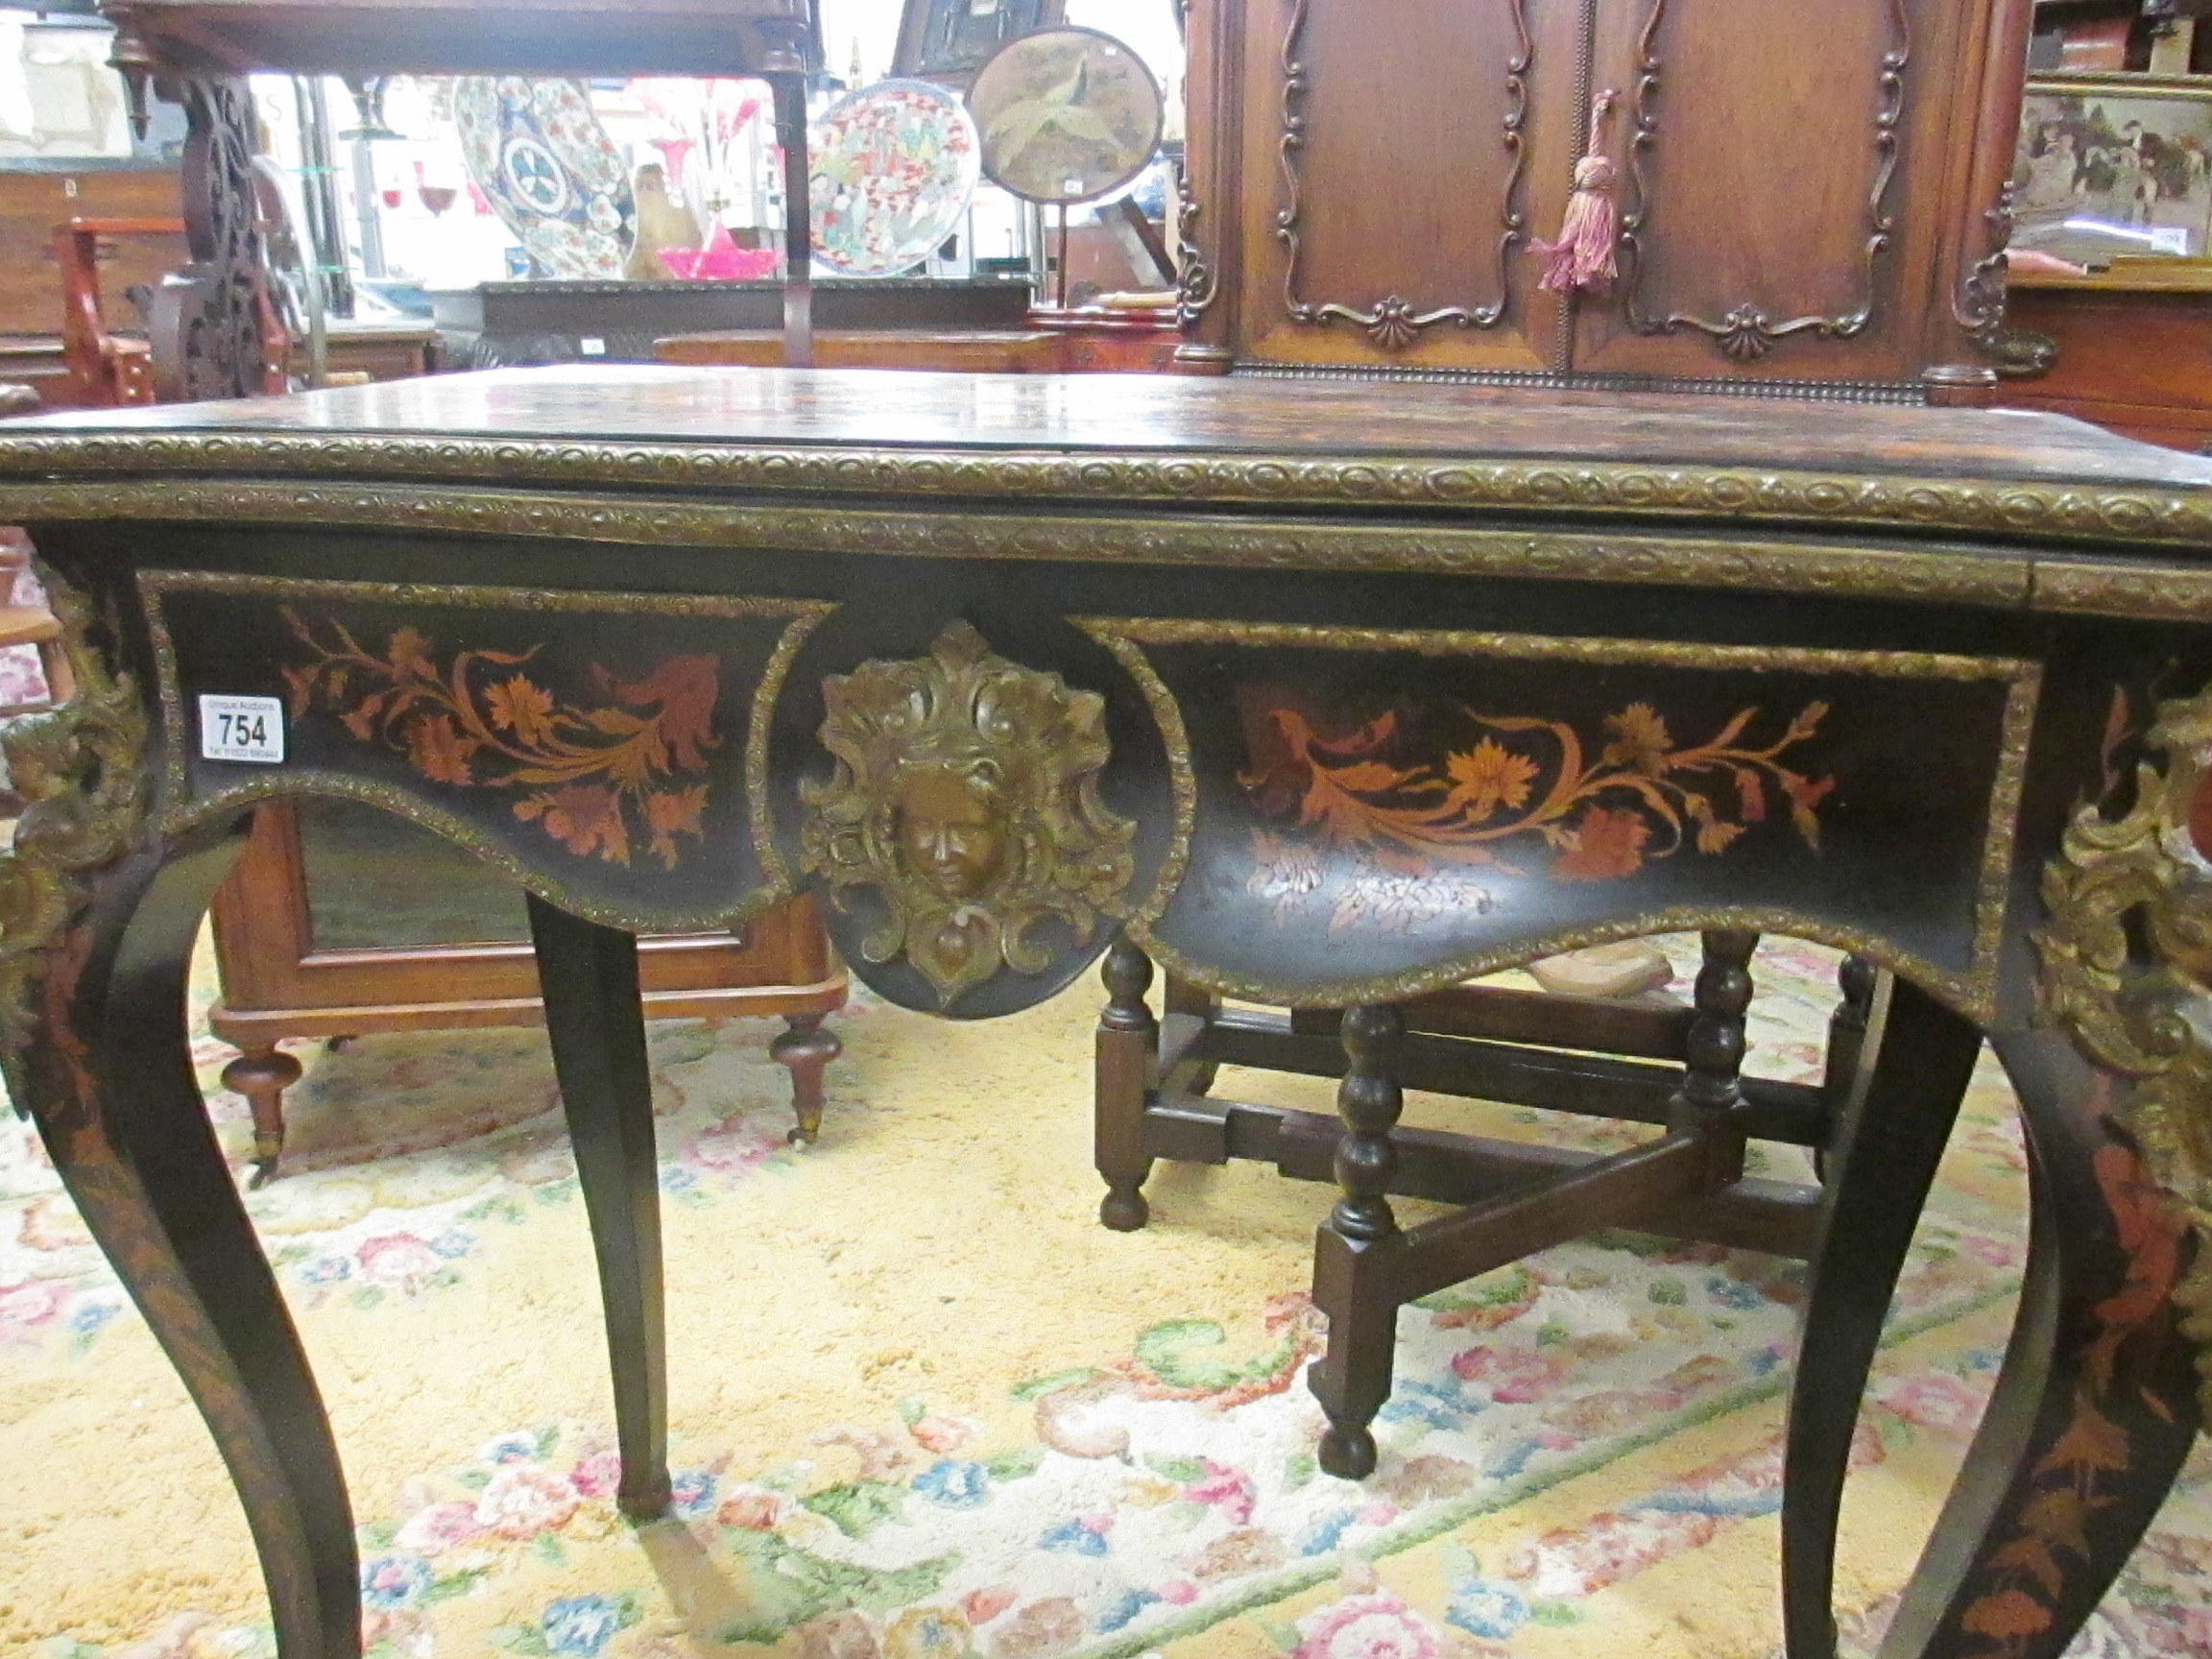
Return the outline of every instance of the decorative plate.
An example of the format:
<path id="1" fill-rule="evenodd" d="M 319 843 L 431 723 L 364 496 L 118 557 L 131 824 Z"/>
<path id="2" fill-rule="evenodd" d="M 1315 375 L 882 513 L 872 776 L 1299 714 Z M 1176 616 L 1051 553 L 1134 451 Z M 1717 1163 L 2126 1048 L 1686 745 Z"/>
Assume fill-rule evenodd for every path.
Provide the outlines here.
<path id="1" fill-rule="evenodd" d="M 969 108 L 981 132 L 981 166 L 987 178 L 1018 196 L 1038 203 L 1075 203 L 1105 195 L 1134 180 L 1153 159 L 1162 136 L 1165 103 L 1158 84 L 1141 58 L 1127 45 L 1095 30 L 1069 27 L 1043 31 L 1015 39 L 998 52 L 978 72 L 969 94 Z"/>
<path id="2" fill-rule="evenodd" d="M 844 97 L 809 128 L 813 252 L 816 261 L 851 277 L 897 275 L 922 262 L 957 228 L 979 180 L 979 146 L 974 122 L 955 97 L 928 82 L 889 80 Z"/>
<path id="3" fill-rule="evenodd" d="M 621 277 L 634 235 L 636 205 L 627 171 L 577 82 L 503 77 L 465 77 L 454 82 L 454 113 L 469 176 L 529 254 L 536 273 L 565 280 Z"/>

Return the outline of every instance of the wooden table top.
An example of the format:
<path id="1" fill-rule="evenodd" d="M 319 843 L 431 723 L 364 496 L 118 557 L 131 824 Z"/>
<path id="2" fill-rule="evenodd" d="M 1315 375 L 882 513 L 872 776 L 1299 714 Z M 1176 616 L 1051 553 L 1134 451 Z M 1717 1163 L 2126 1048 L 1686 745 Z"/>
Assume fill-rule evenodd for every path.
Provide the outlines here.
<path id="1" fill-rule="evenodd" d="M 1995 483 L 2060 480 L 2104 486 L 2212 487 L 2212 461 L 2132 443 L 2082 422 L 2035 413 L 1454 385 L 1135 375 L 1050 376 L 606 365 L 492 371 L 277 397 L 59 414 L 10 427 L 10 435 L 96 428 L 118 434 L 245 433 L 531 438 L 729 446 L 897 447 L 1262 455 L 1315 459 L 1386 455 L 1705 467 L 1779 466 L 1843 475 L 1933 474 Z"/>
<path id="2" fill-rule="evenodd" d="M 990 374 L 609 365 L 494 371 L 220 403 L 64 413 L 10 422 L 0 434 L 0 479 L 109 481 L 131 472 L 577 487 L 610 484 L 875 495 L 1101 501 L 1516 509 L 1889 525 L 2212 547 L 2212 461 L 2119 438 L 2083 422 L 2041 413 L 1429 384 L 1141 374 Z"/>

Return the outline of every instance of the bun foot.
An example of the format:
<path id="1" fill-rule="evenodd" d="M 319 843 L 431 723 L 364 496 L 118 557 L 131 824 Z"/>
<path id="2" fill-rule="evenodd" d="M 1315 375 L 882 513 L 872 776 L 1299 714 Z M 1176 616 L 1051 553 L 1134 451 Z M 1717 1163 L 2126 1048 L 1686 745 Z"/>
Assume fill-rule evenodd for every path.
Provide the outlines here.
<path id="1" fill-rule="evenodd" d="M 1378 1450 L 1373 1434 L 1365 1427 L 1350 1428 L 1332 1425 L 1322 1437 L 1318 1449 L 1318 1461 L 1323 1471 L 1339 1479 L 1360 1480 L 1373 1474 L 1378 1462 Z"/>
<path id="2" fill-rule="evenodd" d="M 1149 1219 L 1149 1206 L 1137 1184 L 1114 1184 L 1101 1201 L 1099 1208 L 1099 1219 L 1106 1228 L 1118 1232 L 1129 1232 L 1142 1229 Z"/>

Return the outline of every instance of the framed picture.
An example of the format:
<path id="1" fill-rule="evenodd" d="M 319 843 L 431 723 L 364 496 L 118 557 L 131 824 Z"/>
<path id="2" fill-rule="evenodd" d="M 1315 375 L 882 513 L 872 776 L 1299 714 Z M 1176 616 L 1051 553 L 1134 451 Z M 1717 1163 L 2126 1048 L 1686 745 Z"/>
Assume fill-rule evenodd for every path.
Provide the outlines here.
<path id="1" fill-rule="evenodd" d="M 2034 77 L 2028 82 L 2015 160 L 2015 225 L 2010 245 L 2098 267 L 2122 254 L 2194 258 L 2212 253 L 2212 78 L 2171 78 L 2116 74 Z"/>
<path id="2" fill-rule="evenodd" d="M 1008 41 L 1041 29 L 1056 26 L 1062 21 L 1066 0 L 905 0 L 892 71 L 893 76 L 919 78 L 966 88 L 977 69 Z"/>

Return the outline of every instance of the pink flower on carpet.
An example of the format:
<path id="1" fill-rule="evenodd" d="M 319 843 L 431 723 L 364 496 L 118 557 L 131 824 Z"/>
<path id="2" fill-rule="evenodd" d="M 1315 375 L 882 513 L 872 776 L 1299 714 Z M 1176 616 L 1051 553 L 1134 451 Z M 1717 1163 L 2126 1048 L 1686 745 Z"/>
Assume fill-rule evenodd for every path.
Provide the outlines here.
<path id="1" fill-rule="evenodd" d="M 1071 1598 L 1056 1597 L 1029 1603 L 996 1637 L 991 1648 L 997 1659 L 1045 1659 L 1075 1646 L 1086 1632 L 1084 1617 Z"/>
<path id="2" fill-rule="evenodd" d="M 1464 1381 L 1486 1383 L 1496 1404 L 1521 1404 L 1536 1402 L 1550 1392 L 1567 1372 L 1565 1363 L 1527 1350 L 1501 1350 L 1479 1345 L 1459 1353 L 1451 1362 L 1453 1371 Z"/>
<path id="3" fill-rule="evenodd" d="M 734 1116 L 715 1127 L 703 1132 L 693 1140 L 685 1160 L 709 1170 L 724 1173 L 740 1172 L 757 1166 L 783 1149 L 783 1141 L 741 1116 Z"/>
<path id="4" fill-rule="evenodd" d="M 962 1599 L 960 1604 L 972 1626 L 978 1626 L 995 1619 L 1015 1602 L 1018 1594 L 1012 1589 L 1003 1585 L 988 1587 L 972 1592 Z"/>
<path id="5" fill-rule="evenodd" d="M 1204 1459 L 1206 1477 L 1200 1480 L 1185 1485 L 1183 1495 L 1186 1500 L 1203 1504 L 1219 1506 L 1232 1527 L 1242 1527 L 1250 1523 L 1256 1503 L 1256 1489 L 1251 1478 L 1239 1471 L 1211 1459 Z"/>
<path id="6" fill-rule="evenodd" d="M 65 1286 L 56 1282 L 34 1282 L 0 1290 L 0 1336 L 27 1336 L 36 1328 L 52 1321 L 66 1303 L 69 1293 Z"/>
<path id="7" fill-rule="evenodd" d="M 579 1460 L 568 1476 L 569 1482 L 580 1496 L 589 1499 L 613 1496 L 618 1486 L 621 1471 L 621 1463 L 618 1451 L 603 1450 L 589 1455 Z"/>
<path id="8" fill-rule="evenodd" d="M 976 1430 L 976 1425 L 970 1421 L 930 1415 L 909 1425 L 909 1434 L 928 1452 L 942 1455 L 957 1450 L 972 1439 Z"/>
<path id="9" fill-rule="evenodd" d="M 1970 1236 L 1960 1239 L 1959 1246 L 1962 1254 L 1990 1267 L 2005 1268 L 2015 1265 L 2019 1260 L 2019 1252 L 2015 1244 L 2000 1239 L 1980 1236 Z"/>
<path id="10" fill-rule="evenodd" d="M 1682 1511 L 1641 1510 L 1630 1514 L 1604 1512 L 1578 1525 L 1553 1529 L 1519 1551 L 1504 1566 L 1503 1577 L 1525 1584 L 1530 1597 L 1557 1599 L 1581 1599 L 1635 1575 L 1659 1562 L 1705 1545 L 1729 1522 L 1721 1515 Z"/>
<path id="11" fill-rule="evenodd" d="M 397 1234 L 366 1239 L 353 1252 L 364 1279 L 371 1284 L 397 1289 L 414 1289 L 443 1265 L 443 1260 L 427 1242 L 411 1235 Z"/>
<path id="12" fill-rule="evenodd" d="M 1981 1419 L 1986 1396 L 1955 1376 L 1930 1370 L 1877 1389 L 1876 1400 L 1893 1413 L 1920 1427 L 1950 1433 L 1965 1433 Z"/>
<path id="13" fill-rule="evenodd" d="M 434 1556 L 477 1535 L 483 1528 L 476 1516 L 476 1505 L 464 1502 L 453 1502 L 434 1504 L 418 1511 L 399 1527 L 395 1537 L 397 1548 L 425 1556 Z"/>
<path id="14" fill-rule="evenodd" d="M 736 1490 L 724 1500 L 716 1513 L 717 1522 L 723 1526 L 761 1531 L 774 1530 L 790 1507 L 790 1501 L 782 1495 L 765 1487 L 748 1487 Z"/>
<path id="15" fill-rule="evenodd" d="M 1442 1647 L 1439 1632 L 1430 1622 L 1388 1592 L 1350 1595 L 1297 1621 L 1301 1640 L 1292 1659 L 1438 1659 Z"/>
<path id="16" fill-rule="evenodd" d="M 527 1540 L 543 1531 L 560 1528 L 574 1515 L 580 1501 L 575 1487 L 566 1479 L 532 1464 L 509 1464 L 493 1475 L 482 1493 L 472 1514 L 480 1527 L 511 1539 Z"/>
<path id="17" fill-rule="evenodd" d="M 1396 1505 L 1385 1501 L 1373 1501 L 1360 1506 L 1357 1513 L 1357 1519 L 1361 1524 L 1376 1527 L 1387 1526 L 1398 1517 L 1400 1511 Z"/>
<path id="18" fill-rule="evenodd" d="M 1158 1593 L 1162 1601 L 1170 1605 L 1187 1605 L 1196 1600 L 1199 1594 L 1197 1585 L 1189 1579 L 1178 1579 L 1162 1586 Z"/>

